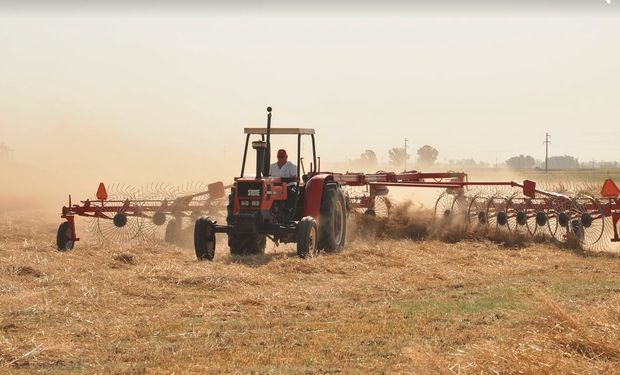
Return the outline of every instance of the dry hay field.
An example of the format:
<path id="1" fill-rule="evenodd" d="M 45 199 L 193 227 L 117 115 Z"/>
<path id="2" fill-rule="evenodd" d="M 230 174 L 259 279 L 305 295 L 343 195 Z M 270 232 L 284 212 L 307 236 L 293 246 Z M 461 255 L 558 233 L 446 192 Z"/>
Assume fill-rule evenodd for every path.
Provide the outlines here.
<path id="1" fill-rule="evenodd" d="M 7 213 L 0 215 L 0 373 L 53 373 L 178 374 L 195 373 L 320 374 L 324 373 L 503 374 L 603 374 L 620 372 L 620 259 L 614 255 L 585 253 L 545 243 L 477 235 L 433 239 L 423 221 L 401 218 L 401 222 L 358 222 L 345 251 L 306 260 L 297 259 L 292 246 L 269 247 L 265 256 L 231 258 L 221 237 L 215 262 L 196 262 L 192 250 L 155 242 L 122 246 L 80 241 L 72 252 L 56 252 L 54 240 L 59 219 Z"/>

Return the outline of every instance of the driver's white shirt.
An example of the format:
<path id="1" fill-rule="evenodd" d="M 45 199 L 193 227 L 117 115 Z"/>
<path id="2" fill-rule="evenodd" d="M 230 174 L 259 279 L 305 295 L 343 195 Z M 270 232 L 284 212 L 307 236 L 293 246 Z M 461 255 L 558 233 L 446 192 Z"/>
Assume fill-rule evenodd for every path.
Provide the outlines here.
<path id="1" fill-rule="evenodd" d="M 269 173 L 271 177 L 283 177 L 288 178 L 297 176 L 297 167 L 291 162 L 288 161 L 280 167 L 279 167 L 277 163 L 270 164 L 270 173 Z"/>

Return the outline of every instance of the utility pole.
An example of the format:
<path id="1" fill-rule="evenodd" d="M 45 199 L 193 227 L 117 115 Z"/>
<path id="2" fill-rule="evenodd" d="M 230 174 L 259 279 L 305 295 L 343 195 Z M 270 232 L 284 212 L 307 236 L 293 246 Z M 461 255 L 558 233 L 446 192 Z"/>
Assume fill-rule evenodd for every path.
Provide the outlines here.
<path id="1" fill-rule="evenodd" d="M 550 142 L 549 137 L 550 139 L 550 134 L 548 133 L 546 133 L 545 140 L 543 143 L 544 143 L 546 148 L 545 159 L 545 173 L 548 173 L 548 149 Z"/>
<path id="2" fill-rule="evenodd" d="M 406 172 L 407 152 L 407 143 L 408 139 L 406 137 L 404 140 L 404 172 Z"/>

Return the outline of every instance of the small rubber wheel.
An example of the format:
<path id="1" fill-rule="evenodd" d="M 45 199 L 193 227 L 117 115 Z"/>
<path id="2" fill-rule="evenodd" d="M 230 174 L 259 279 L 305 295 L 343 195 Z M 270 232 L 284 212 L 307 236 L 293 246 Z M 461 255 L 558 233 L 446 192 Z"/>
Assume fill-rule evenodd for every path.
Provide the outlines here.
<path id="1" fill-rule="evenodd" d="M 315 220 L 311 217 L 305 217 L 300 220 L 296 231 L 297 253 L 299 257 L 303 259 L 316 256 L 318 253 L 317 243 L 318 235 L 318 228 Z"/>
<path id="2" fill-rule="evenodd" d="M 180 238 L 181 228 L 181 223 L 180 219 L 171 219 L 166 226 L 164 236 L 164 241 L 168 243 L 174 244 L 178 242 Z"/>
<path id="3" fill-rule="evenodd" d="M 211 261 L 214 259 L 216 242 L 215 231 L 215 223 L 208 218 L 201 218 L 196 221 L 194 231 L 194 242 L 195 252 L 198 260 L 207 260 Z"/>
<path id="4" fill-rule="evenodd" d="M 74 242 L 71 238 L 71 229 L 70 224 L 67 220 L 59 225 L 57 233 L 57 247 L 59 251 L 63 251 L 72 250 L 74 247 Z"/>

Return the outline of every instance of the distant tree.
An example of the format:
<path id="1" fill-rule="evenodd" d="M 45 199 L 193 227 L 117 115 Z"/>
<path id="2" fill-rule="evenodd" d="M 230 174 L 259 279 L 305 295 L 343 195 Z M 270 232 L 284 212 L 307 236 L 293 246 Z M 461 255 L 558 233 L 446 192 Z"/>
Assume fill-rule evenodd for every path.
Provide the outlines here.
<path id="1" fill-rule="evenodd" d="M 376 154 L 373 150 L 367 149 L 361 154 L 359 159 L 352 160 L 352 164 L 355 168 L 376 170 L 377 166 L 377 158 Z"/>
<path id="2" fill-rule="evenodd" d="M 549 157 L 548 162 L 548 167 L 551 169 L 575 169 L 579 168 L 579 163 L 578 159 L 572 156 L 566 155 L 561 156 L 555 156 Z M 544 168 L 544 163 L 543 166 Z"/>
<path id="3" fill-rule="evenodd" d="M 474 168 L 479 167 L 479 163 L 477 162 L 473 159 L 461 159 L 457 160 L 450 160 L 449 163 L 451 166 L 459 168 Z"/>
<path id="4" fill-rule="evenodd" d="M 404 148 L 393 148 L 388 151 L 390 163 L 396 167 L 400 167 L 404 166 L 406 161 L 410 159 L 410 155 L 406 152 Z"/>
<path id="5" fill-rule="evenodd" d="M 418 154 L 417 162 L 419 166 L 424 167 L 428 167 L 432 166 L 438 157 L 439 153 L 435 148 L 429 145 L 425 145 L 417 150 L 417 156 Z"/>
<path id="6" fill-rule="evenodd" d="M 522 155 L 512 157 L 506 160 L 506 164 L 509 168 L 516 169 L 532 169 L 536 165 L 536 161 L 533 157 L 528 155 L 526 156 Z"/>
<path id="7" fill-rule="evenodd" d="M 372 167 L 376 167 L 377 163 L 377 158 L 376 154 L 373 150 L 367 149 L 360 156 L 360 161 L 366 165 Z"/>

